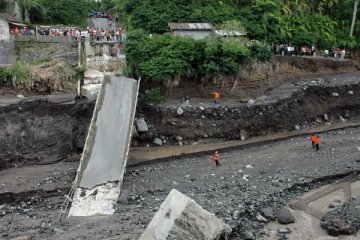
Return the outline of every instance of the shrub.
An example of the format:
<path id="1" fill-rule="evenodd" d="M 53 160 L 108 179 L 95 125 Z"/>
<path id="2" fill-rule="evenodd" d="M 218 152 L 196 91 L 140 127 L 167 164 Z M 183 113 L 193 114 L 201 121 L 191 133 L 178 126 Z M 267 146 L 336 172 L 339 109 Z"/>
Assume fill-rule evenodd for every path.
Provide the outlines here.
<path id="1" fill-rule="evenodd" d="M 0 78 L 7 86 L 11 86 L 17 90 L 31 90 L 31 89 L 34 85 L 34 80 L 31 75 L 29 66 L 28 65 L 24 65 L 19 62 L 16 62 L 16 63 L 12 65 L 4 70 L 2 70 L 0 74 Z"/>
<path id="2" fill-rule="evenodd" d="M 161 88 L 153 88 L 149 90 L 143 99 L 144 102 L 150 104 L 160 104 L 165 102 L 165 97 L 161 96 L 160 89 Z"/>
<path id="3" fill-rule="evenodd" d="M 250 49 L 252 57 L 261 61 L 266 61 L 270 60 L 271 56 L 271 52 L 269 48 L 266 44 L 262 43 L 255 41 L 257 42 L 252 42 L 251 46 L 250 44 Z"/>

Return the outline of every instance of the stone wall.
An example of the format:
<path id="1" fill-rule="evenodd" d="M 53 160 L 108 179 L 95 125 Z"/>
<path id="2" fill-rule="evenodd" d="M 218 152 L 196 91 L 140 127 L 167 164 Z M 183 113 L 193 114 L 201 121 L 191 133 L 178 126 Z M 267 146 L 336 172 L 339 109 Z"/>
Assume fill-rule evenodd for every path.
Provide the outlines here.
<path id="1" fill-rule="evenodd" d="M 20 61 L 24 63 L 29 63 L 41 60 L 41 59 L 50 58 L 61 59 L 71 64 L 76 64 L 78 59 L 77 48 L 77 43 L 72 42 L 67 39 L 55 39 L 51 40 L 43 39 L 36 39 L 35 36 L 22 36 L 27 38 L 7 41 L 0 41 L 0 66 L 7 66 L 12 64 L 16 61 Z"/>
<path id="2" fill-rule="evenodd" d="M 49 42 L 41 41 L 15 41 L 15 49 L 16 59 L 22 62 L 30 63 L 36 61 L 46 58 L 60 58 L 68 61 L 73 64 L 75 64 L 77 60 L 77 44 L 73 44 L 72 42 L 68 41 L 47 41 Z"/>
<path id="3" fill-rule="evenodd" d="M 15 61 L 15 46 L 14 42 L 10 41 L 0 41 L 0 67 L 3 66 L 5 66 L 13 64 Z"/>

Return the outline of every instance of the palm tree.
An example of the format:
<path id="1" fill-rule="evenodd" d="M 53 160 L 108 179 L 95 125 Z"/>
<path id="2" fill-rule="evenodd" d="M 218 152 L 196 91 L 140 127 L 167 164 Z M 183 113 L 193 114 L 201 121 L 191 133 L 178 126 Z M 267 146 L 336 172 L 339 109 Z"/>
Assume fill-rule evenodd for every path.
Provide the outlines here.
<path id="1" fill-rule="evenodd" d="M 356 20 L 356 16 L 357 14 L 359 1 L 357 0 L 354 2 L 354 10 L 352 22 L 350 33 L 350 38 L 353 34 L 354 28 Z"/>
<path id="2" fill-rule="evenodd" d="M 30 17 L 31 19 L 30 12 L 37 15 L 40 14 L 40 15 L 44 13 L 45 11 L 43 7 L 40 3 L 39 0 L 17 0 L 17 2 L 20 8 L 21 8 L 22 16 L 23 21 L 28 22 L 30 22 Z"/>

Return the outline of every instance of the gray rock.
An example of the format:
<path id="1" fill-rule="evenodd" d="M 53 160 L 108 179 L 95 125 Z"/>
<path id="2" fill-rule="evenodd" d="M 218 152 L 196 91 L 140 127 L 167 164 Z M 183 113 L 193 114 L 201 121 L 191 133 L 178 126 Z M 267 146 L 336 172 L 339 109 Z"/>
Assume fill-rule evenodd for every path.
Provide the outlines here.
<path id="1" fill-rule="evenodd" d="M 360 228 L 360 197 L 354 198 L 345 204 L 329 212 L 322 218 L 321 223 L 321 227 L 325 229 L 328 234 L 335 236 L 346 234 L 348 235 L 357 233 Z"/>
<path id="2" fill-rule="evenodd" d="M 329 118 L 327 114 L 324 114 L 323 119 L 324 117 L 324 121 L 329 121 Z"/>
<path id="3" fill-rule="evenodd" d="M 136 125 L 138 132 L 146 132 L 150 129 L 148 129 L 148 125 L 147 124 L 143 118 L 138 119 L 136 121 Z"/>
<path id="4" fill-rule="evenodd" d="M 139 240 L 159 239 L 176 239 L 199 240 L 204 240 L 221 239 L 226 233 L 226 226 L 224 222 L 216 217 L 215 215 L 210 213 L 205 210 L 194 201 L 177 191 L 173 189 L 161 205 L 158 211 L 153 218 L 146 229 L 139 238 Z"/>
<path id="5" fill-rule="evenodd" d="M 351 90 L 349 90 L 348 93 L 349 95 L 353 95 L 355 93 Z"/>
<path id="6" fill-rule="evenodd" d="M 257 220 L 261 222 L 268 222 L 268 220 L 260 214 L 259 213 L 256 217 Z"/>
<path id="7" fill-rule="evenodd" d="M 174 138 L 178 141 L 182 141 L 183 139 L 183 137 L 181 136 L 177 136 Z"/>
<path id="8" fill-rule="evenodd" d="M 21 98 L 21 99 L 25 98 L 25 96 L 21 94 L 19 94 L 18 93 L 17 98 Z"/>
<path id="9" fill-rule="evenodd" d="M 177 109 L 177 113 L 178 115 L 182 115 L 184 112 L 182 108 L 178 107 Z"/>
<path id="10" fill-rule="evenodd" d="M 181 146 L 183 145 L 182 141 L 178 141 L 178 145 Z"/>
<path id="11" fill-rule="evenodd" d="M 163 143 L 161 139 L 159 138 L 155 138 L 153 142 L 155 144 L 159 146 L 161 146 Z"/>
<path id="12" fill-rule="evenodd" d="M 248 106 L 253 106 L 251 105 L 255 104 L 256 101 L 252 99 L 249 99 L 247 103 Z"/>
<path id="13" fill-rule="evenodd" d="M 246 231 L 244 232 L 242 237 L 244 238 L 242 239 L 249 240 L 255 240 L 255 237 L 253 233 L 248 231 Z"/>
<path id="14" fill-rule="evenodd" d="M 205 109 L 205 108 L 201 106 L 198 108 L 202 111 L 206 110 Z"/>
<path id="15" fill-rule="evenodd" d="M 118 202 L 122 204 L 128 204 L 129 190 L 127 190 L 125 189 L 121 191 L 121 194 L 119 198 Z"/>
<path id="16" fill-rule="evenodd" d="M 294 128 L 294 130 L 300 130 L 300 126 L 299 125 L 295 125 Z"/>
<path id="17" fill-rule="evenodd" d="M 31 240 L 31 236 L 27 235 L 22 235 L 24 236 L 20 236 L 10 239 L 13 240 Z"/>
<path id="18" fill-rule="evenodd" d="M 273 221 L 275 220 L 275 215 L 272 209 L 268 208 L 265 209 L 264 210 L 263 208 L 262 213 L 265 217 L 266 218 Z"/>
<path id="19" fill-rule="evenodd" d="M 280 233 L 291 233 L 291 230 L 288 228 L 281 228 L 283 229 L 278 229 L 277 232 Z"/>
<path id="20" fill-rule="evenodd" d="M 340 115 L 339 120 L 342 122 L 346 122 L 345 118 L 341 116 Z"/>
<path id="21" fill-rule="evenodd" d="M 337 97 L 339 96 L 339 93 L 335 92 L 334 93 L 333 91 L 332 96 Z"/>
<path id="22" fill-rule="evenodd" d="M 47 228 L 47 227 L 46 223 L 42 222 L 40 226 L 40 228 Z"/>
<path id="23" fill-rule="evenodd" d="M 240 212 L 241 211 L 236 211 L 238 210 L 234 211 L 232 215 L 233 219 L 237 220 L 239 218 Z"/>
<path id="24" fill-rule="evenodd" d="M 247 134 L 246 130 L 242 129 L 240 131 L 240 139 L 243 141 L 247 139 L 248 138 L 248 134 Z"/>
<path id="25" fill-rule="evenodd" d="M 23 131 L 20 133 L 20 137 L 25 137 L 26 135 L 25 131 Z"/>
<path id="26" fill-rule="evenodd" d="M 295 219 L 290 210 L 285 207 L 282 207 L 278 212 L 277 214 L 278 220 L 279 223 L 284 224 L 294 223 L 295 221 Z"/>
<path id="27" fill-rule="evenodd" d="M 61 233 L 59 234 L 66 232 L 64 230 L 57 228 L 53 228 L 53 231 L 56 233 Z"/>

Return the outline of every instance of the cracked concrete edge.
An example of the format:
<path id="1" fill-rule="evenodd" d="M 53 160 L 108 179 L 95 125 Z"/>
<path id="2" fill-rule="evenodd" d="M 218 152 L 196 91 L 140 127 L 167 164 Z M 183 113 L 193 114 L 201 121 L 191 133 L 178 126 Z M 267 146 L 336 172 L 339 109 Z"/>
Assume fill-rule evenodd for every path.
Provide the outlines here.
<path id="1" fill-rule="evenodd" d="M 80 160 L 80 163 L 77 172 L 76 178 L 74 182 L 75 186 L 75 187 L 79 187 L 81 178 L 90 158 L 91 150 L 94 144 L 96 131 L 97 126 L 95 124 L 97 119 L 98 113 L 101 110 L 102 106 L 105 96 L 105 87 L 110 81 L 110 76 L 106 75 L 108 76 L 105 76 L 101 86 L 100 91 L 97 98 L 90 125 L 86 139 L 84 147 L 84 151 Z"/>

